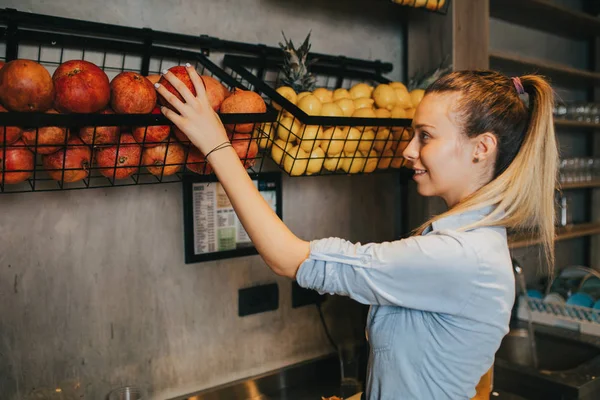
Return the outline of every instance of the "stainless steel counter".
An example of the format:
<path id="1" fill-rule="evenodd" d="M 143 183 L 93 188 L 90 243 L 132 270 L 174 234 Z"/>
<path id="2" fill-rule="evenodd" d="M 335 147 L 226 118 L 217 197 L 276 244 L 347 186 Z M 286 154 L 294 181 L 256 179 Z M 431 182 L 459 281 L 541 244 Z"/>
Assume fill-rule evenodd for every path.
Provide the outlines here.
<path id="1" fill-rule="evenodd" d="M 340 396 L 340 381 L 339 364 L 337 355 L 330 355 L 250 378 L 184 396 L 174 398 L 169 400 L 321 400 L 321 397 Z M 490 400 L 526 400 L 528 399 L 504 392 L 495 392 Z"/>

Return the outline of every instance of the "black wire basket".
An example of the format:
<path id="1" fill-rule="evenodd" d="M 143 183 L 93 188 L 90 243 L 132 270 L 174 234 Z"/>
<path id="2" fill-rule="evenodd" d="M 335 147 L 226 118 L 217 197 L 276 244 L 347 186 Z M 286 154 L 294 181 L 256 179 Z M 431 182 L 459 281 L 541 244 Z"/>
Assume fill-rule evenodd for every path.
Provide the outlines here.
<path id="1" fill-rule="evenodd" d="M 447 14 L 449 6 L 450 0 L 389 0 L 393 3 L 402 6 L 425 10 L 432 12 L 443 14 Z"/>
<path id="2" fill-rule="evenodd" d="M 336 108 L 329 106 L 338 116 L 309 115 L 277 90 L 282 84 L 281 59 L 249 57 L 233 55 L 226 55 L 224 65 L 233 76 L 247 86 L 266 94 L 274 107 L 279 110 L 277 121 L 259 125 L 254 133 L 260 148 L 269 151 L 274 162 L 290 176 L 345 174 L 362 174 L 395 170 L 407 165 L 402 153 L 412 138 L 411 115 L 401 113 L 394 119 L 389 111 L 381 114 L 374 110 L 371 95 L 351 100 L 354 105 L 361 105 L 362 110 L 349 113 L 345 108 L 340 115 Z M 337 88 L 340 96 L 346 96 L 344 89 L 360 88 L 372 92 L 377 85 L 391 83 L 375 70 L 352 68 L 345 65 L 342 56 L 337 63 L 315 63 L 309 68 L 316 78 L 316 86 L 325 97 L 330 96 L 335 99 Z M 327 97 L 321 104 L 321 115 L 326 104 L 332 104 Z M 376 70 L 378 63 L 373 61 Z"/>
<path id="3" fill-rule="evenodd" d="M 208 174 L 212 171 L 204 157 L 170 121 L 161 114 L 158 107 L 140 114 L 113 113 L 110 102 L 107 107 L 93 113 L 68 113 L 64 111 L 24 112 L 9 111 L 0 113 L 0 193 L 80 189 L 102 187 L 179 182 L 186 173 Z M 185 47 L 148 29 L 129 28 L 54 17 L 27 14 L 8 10 L 0 10 L 0 59 L 7 61 L 18 59 L 32 60 L 42 66 L 52 75 L 59 66 L 70 60 L 85 60 L 100 68 L 112 83 L 114 77 L 124 72 L 131 72 L 138 76 L 158 79 L 161 71 L 190 62 L 202 76 L 214 83 L 225 96 L 247 88 L 207 58 L 202 49 L 189 45 L 196 38 L 187 36 Z M 237 152 L 250 174 L 258 174 L 261 170 L 265 158 L 250 134 L 256 125 L 275 121 L 278 113 L 268 104 L 263 104 L 264 108 L 257 112 L 239 113 L 219 113 L 221 120 L 230 130 L 230 138 Z M 267 96 L 255 88 L 256 96 L 264 102 Z"/>

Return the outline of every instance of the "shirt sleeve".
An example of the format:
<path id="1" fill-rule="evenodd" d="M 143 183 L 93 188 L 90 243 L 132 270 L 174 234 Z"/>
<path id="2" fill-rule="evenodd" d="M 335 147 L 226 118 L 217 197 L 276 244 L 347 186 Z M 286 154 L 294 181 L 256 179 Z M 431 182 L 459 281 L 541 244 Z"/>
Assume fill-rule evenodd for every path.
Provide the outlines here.
<path id="1" fill-rule="evenodd" d="M 417 236 L 397 241 L 363 245 L 359 243 L 355 244 L 339 238 L 328 238 L 311 242 L 309 257 L 301 264 L 296 277 L 298 284 L 303 287 L 317 290 L 321 293 L 328 293 L 348 296 L 361 303 L 375 305 L 394 305 L 426 311 L 454 314 L 460 313 L 475 288 L 479 273 L 479 264 L 475 250 L 465 239 L 469 233 L 439 230 L 423 236 Z"/>

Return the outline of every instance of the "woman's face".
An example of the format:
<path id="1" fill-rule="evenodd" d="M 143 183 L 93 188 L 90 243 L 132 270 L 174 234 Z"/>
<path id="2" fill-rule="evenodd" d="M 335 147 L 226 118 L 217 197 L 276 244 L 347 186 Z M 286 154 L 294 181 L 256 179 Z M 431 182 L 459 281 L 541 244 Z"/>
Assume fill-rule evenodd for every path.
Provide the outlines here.
<path id="1" fill-rule="evenodd" d="M 419 105 L 413 120 L 414 136 L 403 153 L 415 172 L 414 178 L 418 186 L 418 193 L 423 196 L 440 196 L 450 208 L 476 190 L 481 185 L 473 160 L 476 153 L 476 144 L 462 133 L 458 123 L 457 115 L 454 109 L 458 99 L 458 94 L 452 93 L 433 93 L 425 96 Z"/>

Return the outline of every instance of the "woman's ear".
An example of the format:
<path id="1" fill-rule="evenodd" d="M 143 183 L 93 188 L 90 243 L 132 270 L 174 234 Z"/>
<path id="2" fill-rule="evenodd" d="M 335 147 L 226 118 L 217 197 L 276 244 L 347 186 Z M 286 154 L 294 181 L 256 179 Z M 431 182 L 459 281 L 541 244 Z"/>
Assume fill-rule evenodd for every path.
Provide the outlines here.
<path id="1" fill-rule="evenodd" d="M 485 132 L 472 139 L 475 143 L 473 158 L 476 162 L 490 160 L 495 160 L 497 152 L 497 140 L 496 136 L 489 132 Z"/>

